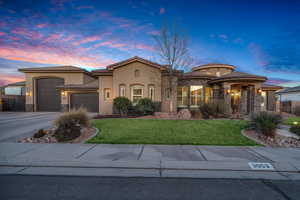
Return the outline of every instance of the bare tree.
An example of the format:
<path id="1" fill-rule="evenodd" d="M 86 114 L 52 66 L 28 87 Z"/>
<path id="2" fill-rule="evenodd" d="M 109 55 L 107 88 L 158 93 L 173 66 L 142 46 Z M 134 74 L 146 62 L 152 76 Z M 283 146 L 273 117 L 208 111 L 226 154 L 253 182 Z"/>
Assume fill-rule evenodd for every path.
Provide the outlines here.
<path id="1" fill-rule="evenodd" d="M 177 89 L 174 85 L 176 84 L 178 70 L 181 70 L 191 66 L 193 64 L 193 60 L 189 53 L 189 47 L 188 49 L 189 40 L 186 34 L 182 31 L 174 24 L 170 26 L 168 23 L 165 23 L 162 28 L 158 35 L 153 36 L 156 43 L 156 53 L 157 51 L 159 61 L 164 64 L 168 66 L 168 80 L 169 84 L 167 90 L 168 88 L 170 95 L 171 99 L 177 98 L 173 96 L 177 93 L 173 91 Z M 172 99 L 170 102 L 170 111 L 173 112 L 174 105 Z"/>

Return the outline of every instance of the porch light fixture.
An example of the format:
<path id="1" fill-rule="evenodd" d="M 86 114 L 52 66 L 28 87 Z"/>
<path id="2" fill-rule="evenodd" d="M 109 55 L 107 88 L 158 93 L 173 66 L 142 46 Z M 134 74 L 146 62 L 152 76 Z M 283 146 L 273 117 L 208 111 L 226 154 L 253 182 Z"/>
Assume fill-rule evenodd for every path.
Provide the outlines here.
<path id="1" fill-rule="evenodd" d="M 30 92 L 26 92 L 25 95 L 27 96 L 31 96 L 33 94 Z"/>
<path id="2" fill-rule="evenodd" d="M 228 88 L 226 91 L 226 94 L 230 94 L 231 92 L 230 88 L 229 90 Z"/>
<path id="3" fill-rule="evenodd" d="M 62 96 L 65 96 L 66 94 L 65 90 L 64 92 L 63 90 L 61 93 Z"/>
<path id="4" fill-rule="evenodd" d="M 296 126 L 300 123 L 298 121 L 294 121 L 293 124 L 294 125 Z"/>
<path id="5" fill-rule="evenodd" d="M 261 94 L 263 92 L 261 91 L 263 90 L 259 89 L 257 90 L 258 94 Z"/>

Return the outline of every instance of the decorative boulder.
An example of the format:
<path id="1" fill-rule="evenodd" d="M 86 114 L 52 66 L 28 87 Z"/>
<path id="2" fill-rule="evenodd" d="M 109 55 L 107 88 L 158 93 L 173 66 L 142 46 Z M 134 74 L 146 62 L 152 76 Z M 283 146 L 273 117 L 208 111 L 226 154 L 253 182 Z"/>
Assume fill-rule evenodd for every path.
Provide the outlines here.
<path id="1" fill-rule="evenodd" d="M 190 111 L 187 109 L 182 109 L 177 113 L 177 117 L 178 119 L 182 119 L 186 120 L 191 119 L 192 116 Z"/>

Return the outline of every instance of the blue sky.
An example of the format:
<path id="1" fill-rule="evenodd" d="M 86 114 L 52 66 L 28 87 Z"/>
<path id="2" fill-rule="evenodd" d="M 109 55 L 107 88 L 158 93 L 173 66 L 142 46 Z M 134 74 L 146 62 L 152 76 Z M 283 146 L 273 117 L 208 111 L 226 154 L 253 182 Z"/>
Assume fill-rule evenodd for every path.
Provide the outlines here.
<path id="1" fill-rule="evenodd" d="M 151 0 L 147 1 L 137 0 L 108 1 L 76 0 L 26 1 L 0 0 L 0 85 L 24 79 L 23 74 L 17 72 L 17 68 L 56 65 L 73 65 L 91 69 L 103 68 L 107 65 L 136 55 L 150 59 L 156 57 L 153 36 L 158 33 L 164 21 L 175 23 L 190 36 L 190 51 L 197 64 L 214 63 L 224 63 L 236 65 L 240 71 L 269 76 L 269 83 L 291 86 L 300 85 L 300 1 L 285 1 L 227 0 L 187 1 L 165 0 L 159 1 Z"/>

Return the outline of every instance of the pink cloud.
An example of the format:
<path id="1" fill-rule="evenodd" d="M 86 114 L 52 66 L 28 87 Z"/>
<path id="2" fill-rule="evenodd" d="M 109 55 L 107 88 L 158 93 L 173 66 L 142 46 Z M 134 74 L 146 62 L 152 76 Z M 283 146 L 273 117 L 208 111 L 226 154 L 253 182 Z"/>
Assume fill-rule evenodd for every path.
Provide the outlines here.
<path id="1" fill-rule="evenodd" d="M 160 31 L 156 30 L 151 31 L 147 32 L 149 35 L 160 35 Z"/>
<path id="2" fill-rule="evenodd" d="M 42 34 L 36 31 L 31 31 L 24 28 L 17 28 L 13 30 L 12 29 L 12 33 L 20 35 L 27 37 L 31 39 L 40 39 L 44 36 Z"/>
<path id="3" fill-rule="evenodd" d="M 60 38 L 64 35 L 60 33 L 54 33 L 56 34 L 52 34 L 43 41 L 50 42 L 54 42 L 60 39 Z"/>
<path id="4" fill-rule="evenodd" d="M 0 32 L 0 36 L 3 36 L 7 34 L 4 32 Z"/>
<path id="5" fill-rule="evenodd" d="M 164 14 L 166 12 L 165 8 L 161 7 L 159 11 L 160 14 Z"/>
<path id="6" fill-rule="evenodd" d="M 115 48 L 123 49 L 123 50 L 127 48 L 124 48 L 128 45 L 124 43 L 118 43 L 113 40 L 109 40 L 109 41 L 102 42 L 95 45 L 94 44 L 94 48 L 103 47 L 101 46 Z"/>
<path id="7" fill-rule="evenodd" d="M 37 27 L 39 28 L 43 28 L 47 26 L 47 24 L 38 24 Z"/>
<path id="8" fill-rule="evenodd" d="M 0 86 L 6 85 L 12 83 L 18 82 L 20 81 L 24 81 L 24 75 L 18 75 L 4 74 L 0 74 Z"/>
<path id="9" fill-rule="evenodd" d="M 97 41 L 102 39 L 102 37 L 100 36 L 89 36 L 91 37 L 87 37 L 79 41 L 73 42 L 72 44 L 76 46 L 78 46 L 78 45 L 87 43 Z"/>
<path id="10" fill-rule="evenodd" d="M 66 42 L 74 40 L 75 36 L 76 35 L 70 35 L 68 36 L 63 38 L 62 41 Z"/>
<path id="11" fill-rule="evenodd" d="M 155 50 L 154 47 L 148 45 L 142 44 L 138 44 L 134 46 L 138 49 L 142 49 L 150 51 L 154 51 Z"/>

